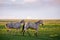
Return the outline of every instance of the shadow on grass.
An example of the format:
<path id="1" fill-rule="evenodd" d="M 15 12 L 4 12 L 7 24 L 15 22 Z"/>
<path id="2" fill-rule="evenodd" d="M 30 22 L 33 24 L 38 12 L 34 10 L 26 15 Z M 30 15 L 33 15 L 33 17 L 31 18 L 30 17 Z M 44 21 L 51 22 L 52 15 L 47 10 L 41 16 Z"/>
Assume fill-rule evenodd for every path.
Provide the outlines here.
<path id="1" fill-rule="evenodd" d="M 36 38 L 36 36 L 32 36 L 26 35 L 25 36 L 19 35 L 13 35 L 3 34 L 1 35 L 0 33 L 0 40 L 60 40 L 60 36 L 52 37 L 47 36 L 49 35 L 40 35 L 42 36 L 38 35 Z"/>

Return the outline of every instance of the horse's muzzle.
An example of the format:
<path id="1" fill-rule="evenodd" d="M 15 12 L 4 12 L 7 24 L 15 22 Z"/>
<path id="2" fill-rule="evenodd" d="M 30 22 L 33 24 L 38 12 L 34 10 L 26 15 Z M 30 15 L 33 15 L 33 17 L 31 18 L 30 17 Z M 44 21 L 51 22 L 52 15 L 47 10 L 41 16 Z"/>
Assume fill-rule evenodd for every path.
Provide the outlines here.
<path id="1" fill-rule="evenodd" d="M 42 26 L 44 25 L 43 23 Z"/>

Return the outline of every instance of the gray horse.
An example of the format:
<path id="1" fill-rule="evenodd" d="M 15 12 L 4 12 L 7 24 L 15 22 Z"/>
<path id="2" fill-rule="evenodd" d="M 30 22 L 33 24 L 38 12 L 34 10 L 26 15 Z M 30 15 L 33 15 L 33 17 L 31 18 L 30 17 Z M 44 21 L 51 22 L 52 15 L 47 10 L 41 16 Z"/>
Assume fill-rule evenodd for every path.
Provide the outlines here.
<path id="1" fill-rule="evenodd" d="M 38 28 L 41 23 L 43 26 L 43 20 L 39 20 L 39 21 L 32 23 L 33 22 L 28 22 L 26 25 L 25 23 L 23 35 L 24 35 L 24 33 L 27 29 L 31 29 L 36 30 L 35 36 L 36 35 L 37 37 Z"/>
<path id="2" fill-rule="evenodd" d="M 25 23 L 24 20 L 19 21 L 21 22 L 14 22 L 16 23 L 12 22 L 6 24 L 6 28 L 9 29 L 7 30 L 8 32 L 10 28 L 11 29 L 20 29 L 21 28 L 21 24 L 25 25 L 23 24 Z"/>

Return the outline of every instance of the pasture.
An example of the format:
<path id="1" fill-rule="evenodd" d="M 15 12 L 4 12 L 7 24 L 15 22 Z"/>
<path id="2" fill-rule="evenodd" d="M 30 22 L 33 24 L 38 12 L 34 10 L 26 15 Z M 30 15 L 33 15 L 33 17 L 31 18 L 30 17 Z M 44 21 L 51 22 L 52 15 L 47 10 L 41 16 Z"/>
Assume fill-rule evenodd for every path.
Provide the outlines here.
<path id="1" fill-rule="evenodd" d="M 36 38 L 35 34 L 34 36 L 35 30 L 31 30 L 31 29 L 28 30 L 30 34 L 30 36 L 26 31 L 24 36 L 23 37 L 21 30 L 21 29 L 18 31 L 14 29 L 10 29 L 12 30 L 9 32 L 6 31 L 5 25 L 7 22 L 11 22 L 9 21 L 0 21 L 0 40 L 60 40 L 60 21 L 59 20 L 55 20 L 47 21 L 49 20 L 45 21 L 44 19 L 44 23 L 45 25 L 44 26 L 40 25 L 42 26 L 39 26 L 38 32 L 38 36 Z M 34 21 L 33 20 L 33 22 L 34 22 Z"/>

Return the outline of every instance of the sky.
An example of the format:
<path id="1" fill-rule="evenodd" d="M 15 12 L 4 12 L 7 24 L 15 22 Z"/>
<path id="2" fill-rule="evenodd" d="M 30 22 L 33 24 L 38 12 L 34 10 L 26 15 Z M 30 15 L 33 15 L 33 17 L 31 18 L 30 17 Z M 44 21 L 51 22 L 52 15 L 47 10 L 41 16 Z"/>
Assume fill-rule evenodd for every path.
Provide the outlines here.
<path id="1" fill-rule="evenodd" d="M 60 0 L 0 0 L 0 19 L 60 19 Z"/>

